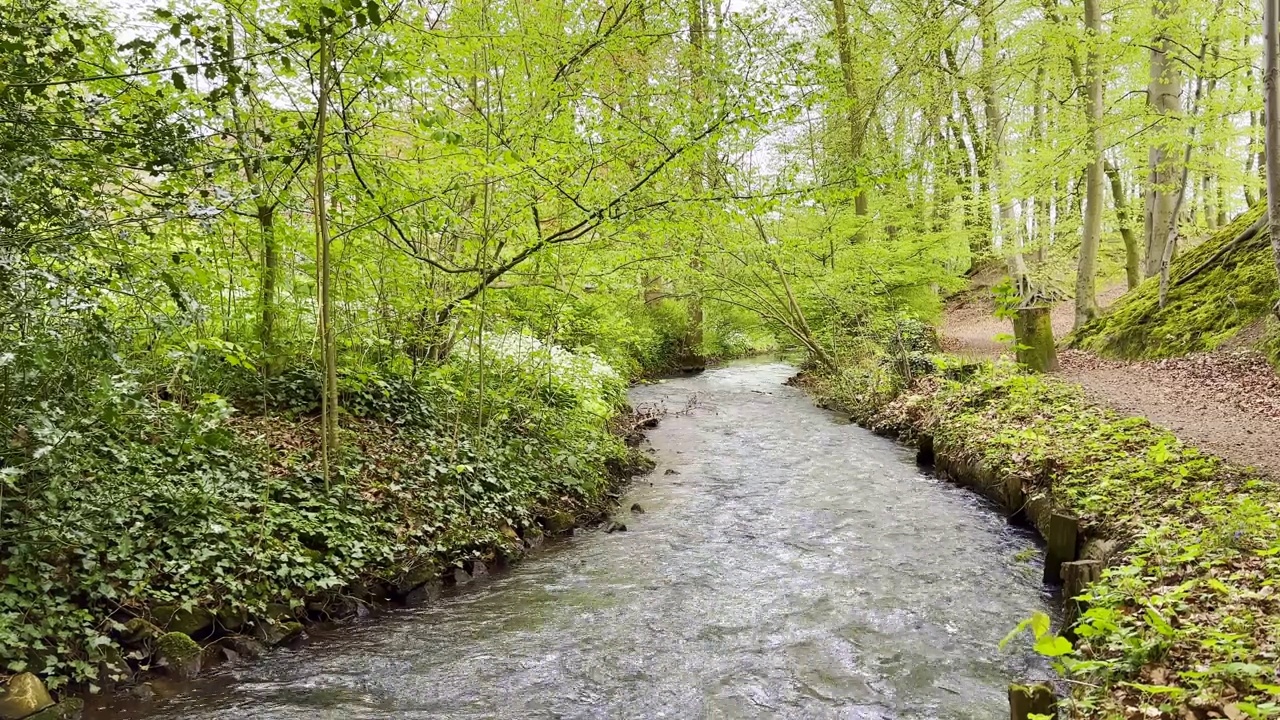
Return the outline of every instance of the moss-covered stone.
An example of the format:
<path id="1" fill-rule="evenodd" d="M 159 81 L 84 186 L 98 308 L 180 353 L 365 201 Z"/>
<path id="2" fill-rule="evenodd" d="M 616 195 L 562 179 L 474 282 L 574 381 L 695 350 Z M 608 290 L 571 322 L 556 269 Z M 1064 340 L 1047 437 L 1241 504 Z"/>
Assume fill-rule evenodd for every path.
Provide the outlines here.
<path id="1" fill-rule="evenodd" d="M 161 629 L 149 621 L 143 618 L 133 618 L 124 623 L 125 627 L 121 634 L 121 642 L 127 646 L 134 647 L 147 643 L 163 633 Z"/>
<path id="2" fill-rule="evenodd" d="M 188 680 L 197 676 L 201 670 L 203 653 L 201 647 L 189 636 L 180 632 L 168 632 L 156 639 L 156 653 L 163 662 L 167 672 L 176 678 L 184 680 Z"/>
<path id="3" fill-rule="evenodd" d="M 0 720 L 20 720 L 53 705 L 53 701 L 42 681 L 34 673 L 25 672 L 11 677 L 0 695 Z"/>
<path id="4" fill-rule="evenodd" d="M 216 616 L 219 624 L 223 629 L 233 632 L 237 631 L 243 627 L 248 621 L 248 614 L 246 609 L 242 607 L 237 608 L 229 605 L 224 605 L 218 609 Z"/>
<path id="5" fill-rule="evenodd" d="M 273 621 L 264 621 L 257 624 L 254 630 L 254 637 L 266 645 L 278 645 L 290 642 L 301 636 L 304 631 L 304 626 L 296 621 L 277 622 Z"/>
<path id="6" fill-rule="evenodd" d="M 574 528 L 576 524 L 576 520 L 572 513 L 561 510 L 549 514 L 545 519 L 543 523 L 547 533 L 551 535 L 558 535 L 566 533 Z"/>
<path id="7" fill-rule="evenodd" d="M 193 608 L 189 610 L 174 605 L 160 605 L 152 608 L 151 615 L 157 625 L 167 631 L 178 632 L 191 636 L 198 636 L 212 627 L 214 617 L 211 612 L 202 608 Z"/>

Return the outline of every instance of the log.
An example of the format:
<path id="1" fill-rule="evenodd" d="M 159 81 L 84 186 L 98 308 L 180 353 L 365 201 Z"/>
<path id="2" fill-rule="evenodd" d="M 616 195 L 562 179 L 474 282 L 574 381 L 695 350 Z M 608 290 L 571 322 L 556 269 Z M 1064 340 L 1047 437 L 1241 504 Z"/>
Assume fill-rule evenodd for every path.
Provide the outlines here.
<path id="1" fill-rule="evenodd" d="M 1099 560 L 1079 560 L 1063 563 L 1061 567 L 1061 576 L 1063 584 L 1064 612 L 1064 626 L 1069 632 L 1078 620 L 1087 610 L 1087 603 L 1073 599 L 1085 592 L 1088 586 L 1100 580 L 1103 566 Z"/>
<path id="2" fill-rule="evenodd" d="M 1028 720 L 1034 714 L 1055 717 L 1057 698 L 1051 686 L 1046 683 L 1034 683 L 1029 685 L 1011 684 L 1008 692 L 1010 708 L 1010 720 Z"/>
<path id="3" fill-rule="evenodd" d="M 1054 512 L 1050 517 L 1043 579 L 1046 584 L 1056 584 L 1061 580 L 1062 565 L 1077 559 L 1078 520 L 1075 516 Z"/>
<path id="4" fill-rule="evenodd" d="M 1059 368 L 1049 306 L 1035 306 L 1018 309 L 1014 321 L 1014 329 L 1017 361 L 1033 372 L 1056 372 Z"/>

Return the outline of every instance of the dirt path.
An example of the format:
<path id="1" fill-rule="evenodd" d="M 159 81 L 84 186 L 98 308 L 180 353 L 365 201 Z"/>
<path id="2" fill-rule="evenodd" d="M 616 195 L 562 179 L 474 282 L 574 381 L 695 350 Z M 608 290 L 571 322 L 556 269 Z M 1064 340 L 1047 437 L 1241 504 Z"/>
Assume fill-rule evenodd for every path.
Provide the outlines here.
<path id="1" fill-rule="evenodd" d="M 1251 465 L 1280 478 L 1280 452 L 1277 436 L 1280 431 L 1280 378 L 1261 355 L 1241 351 L 1196 355 L 1160 361 L 1126 362 L 1104 360 L 1084 351 L 1060 351 L 1061 375 L 1081 385 L 1093 400 L 1131 415 L 1140 415 L 1176 433 L 1181 439 L 1238 464 Z M 956 303 L 949 309 L 942 328 L 944 348 L 968 357 L 987 358 L 1010 355 L 1009 342 L 995 337 L 1013 333 L 1010 323 L 993 318 L 991 301 L 979 297 Z M 1071 329 L 1073 309 L 1068 301 L 1055 307 L 1052 314 L 1056 337 L 1062 337 Z M 1106 290 L 1098 300 L 1105 306 L 1123 293 L 1123 286 Z"/>

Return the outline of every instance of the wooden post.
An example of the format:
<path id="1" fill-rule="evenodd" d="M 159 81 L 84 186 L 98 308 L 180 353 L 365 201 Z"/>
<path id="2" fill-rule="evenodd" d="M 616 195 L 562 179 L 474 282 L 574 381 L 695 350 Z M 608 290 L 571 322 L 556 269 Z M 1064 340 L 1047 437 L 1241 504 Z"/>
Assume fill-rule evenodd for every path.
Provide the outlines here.
<path id="1" fill-rule="evenodd" d="M 1056 716 L 1055 708 L 1057 699 L 1051 686 L 1046 683 L 1035 683 L 1027 685 L 1011 684 L 1009 688 L 1010 720 L 1028 720 L 1032 714 L 1051 716 Z"/>
<path id="2" fill-rule="evenodd" d="M 1018 309 L 1013 323 L 1015 336 L 1017 361 L 1033 372 L 1056 372 L 1059 368 L 1049 306 L 1034 306 Z"/>
<path id="3" fill-rule="evenodd" d="M 1097 560 L 1081 560 L 1062 563 L 1061 574 L 1063 585 L 1064 611 L 1064 622 L 1063 626 L 1068 634 L 1072 634 L 1071 629 L 1087 609 L 1085 602 L 1073 600 L 1077 596 L 1083 594 L 1089 585 L 1101 579 L 1102 563 Z"/>
<path id="4" fill-rule="evenodd" d="M 1044 569 L 1043 581 L 1048 584 L 1056 584 L 1060 581 L 1062 565 L 1077 558 L 1078 519 L 1070 515 L 1055 512 L 1050 515 L 1049 532 Z"/>

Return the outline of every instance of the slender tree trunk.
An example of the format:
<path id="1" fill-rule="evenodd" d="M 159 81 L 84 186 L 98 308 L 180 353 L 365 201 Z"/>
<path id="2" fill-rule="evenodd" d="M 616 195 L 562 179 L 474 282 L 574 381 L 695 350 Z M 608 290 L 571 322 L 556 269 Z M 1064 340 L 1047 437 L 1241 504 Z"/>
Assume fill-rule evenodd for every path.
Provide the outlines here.
<path id="1" fill-rule="evenodd" d="M 331 471 L 330 467 L 331 455 L 337 448 L 337 421 L 336 340 L 332 324 L 332 308 L 329 228 L 325 183 L 325 145 L 328 107 L 328 38 L 321 37 L 319 54 L 318 91 L 315 144 L 315 169 L 313 194 L 317 249 L 318 316 L 324 381 L 322 397 L 322 468 L 326 489 L 330 487 Z"/>
<path id="2" fill-rule="evenodd" d="M 1166 141 L 1158 140 L 1149 149 L 1149 186 L 1146 203 L 1146 240 L 1144 274 L 1149 277 L 1158 273 L 1171 225 L 1177 224 L 1173 209 L 1177 201 L 1179 170 L 1176 163 L 1176 157 Z M 1181 113 L 1182 76 L 1178 62 L 1169 56 L 1170 43 L 1164 36 L 1164 26 L 1177 9 L 1176 0 L 1154 0 L 1152 12 L 1161 33 L 1153 42 L 1150 59 L 1148 94 L 1148 106 L 1165 121 Z"/>
<path id="3" fill-rule="evenodd" d="M 268 376 L 273 375 L 279 360 L 276 349 L 277 283 L 280 274 L 278 242 L 275 233 L 275 205 L 260 198 L 256 210 L 263 252 L 260 283 L 260 298 L 261 312 L 259 337 L 263 356 L 263 369 Z"/>
<path id="4" fill-rule="evenodd" d="M 849 106 L 847 114 L 849 127 L 850 143 L 849 170 L 855 173 L 861 160 L 864 138 L 855 69 L 853 63 L 852 43 L 849 28 L 846 0 L 833 0 L 837 49 L 846 96 Z M 869 213 L 869 191 L 859 184 L 855 188 L 855 214 L 864 219 Z M 865 220 L 860 225 L 858 233 L 859 239 L 866 236 L 861 226 Z"/>
<path id="5" fill-rule="evenodd" d="M 1267 204 L 1270 237 L 1278 279 L 1280 281 L 1280 121 L 1280 55 L 1280 30 L 1277 25 L 1280 20 L 1280 0 L 1265 0 L 1264 16 L 1265 76 L 1265 137 Z M 1280 303 L 1275 308 L 1276 315 L 1280 315 Z"/>
<path id="6" fill-rule="evenodd" d="M 981 41 L 981 84 L 988 139 L 987 147 L 990 164 L 989 201 L 993 218 L 993 235 L 1012 247 L 1006 250 L 1009 260 L 1009 271 L 1021 295 L 1029 294 L 1027 272 L 1021 246 L 1023 237 L 1014 224 L 1014 204 L 1012 196 L 1005 185 L 1003 151 L 1004 119 L 999 103 L 996 85 L 998 34 L 994 18 L 994 0 L 979 0 L 978 7 Z"/>
<path id="7" fill-rule="evenodd" d="M 706 37 L 708 26 L 706 0 L 688 0 L 688 18 L 691 49 L 690 58 L 690 74 L 695 116 L 701 117 L 706 99 L 704 72 L 704 65 L 706 58 Z M 705 361 L 702 355 L 702 346 L 704 338 L 704 311 L 700 294 L 696 291 L 689 293 L 689 330 L 684 341 L 686 355 L 681 361 L 688 367 L 701 367 Z M 704 174 L 707 169 L 707 159 L 704 155 L 701 162 L 695 164 L 690 179 L 690 187 L 695 196 L 700 195 L 706 187 Z M 702 270 L 701 250 L 696 248 L 690 261 L 691 269 L 698 273 Z"/>
<path id="8" fill-rule="evenodd" d="M 1132 216 L 1124 190 L 1119 170 L 1113 163 L 1105 161 L 1104 170 L 1109 181 L 1116 213 L 1119 229 L 1125 249 L 1125 263 L 1127 287 L 1133 290 L 1141 281 L 1140 253 L 1137 239 L 1132 227 Z"/>
<path id="9" fill-rule="evenodd" d="M 1087 169 L 1084 216 L 1075 298 L 1075 327 L 1078 328 L 1096 317 L 1098 311 L 1096 299 L 1096 274 L 1102 227 L 1102 197 L 1103 153 L 1104 149 L 1102 133 L 1103 99 L 1103 82 L 1097 45 L 1100 39 L 1100 20 L 1098 10 L 1098 0 L 1084 0 L 1084 19 L 1090 43 L 1087 59 L 1088 91 L 1088 126 L 1091 138 L 1091 161 Z"/>

